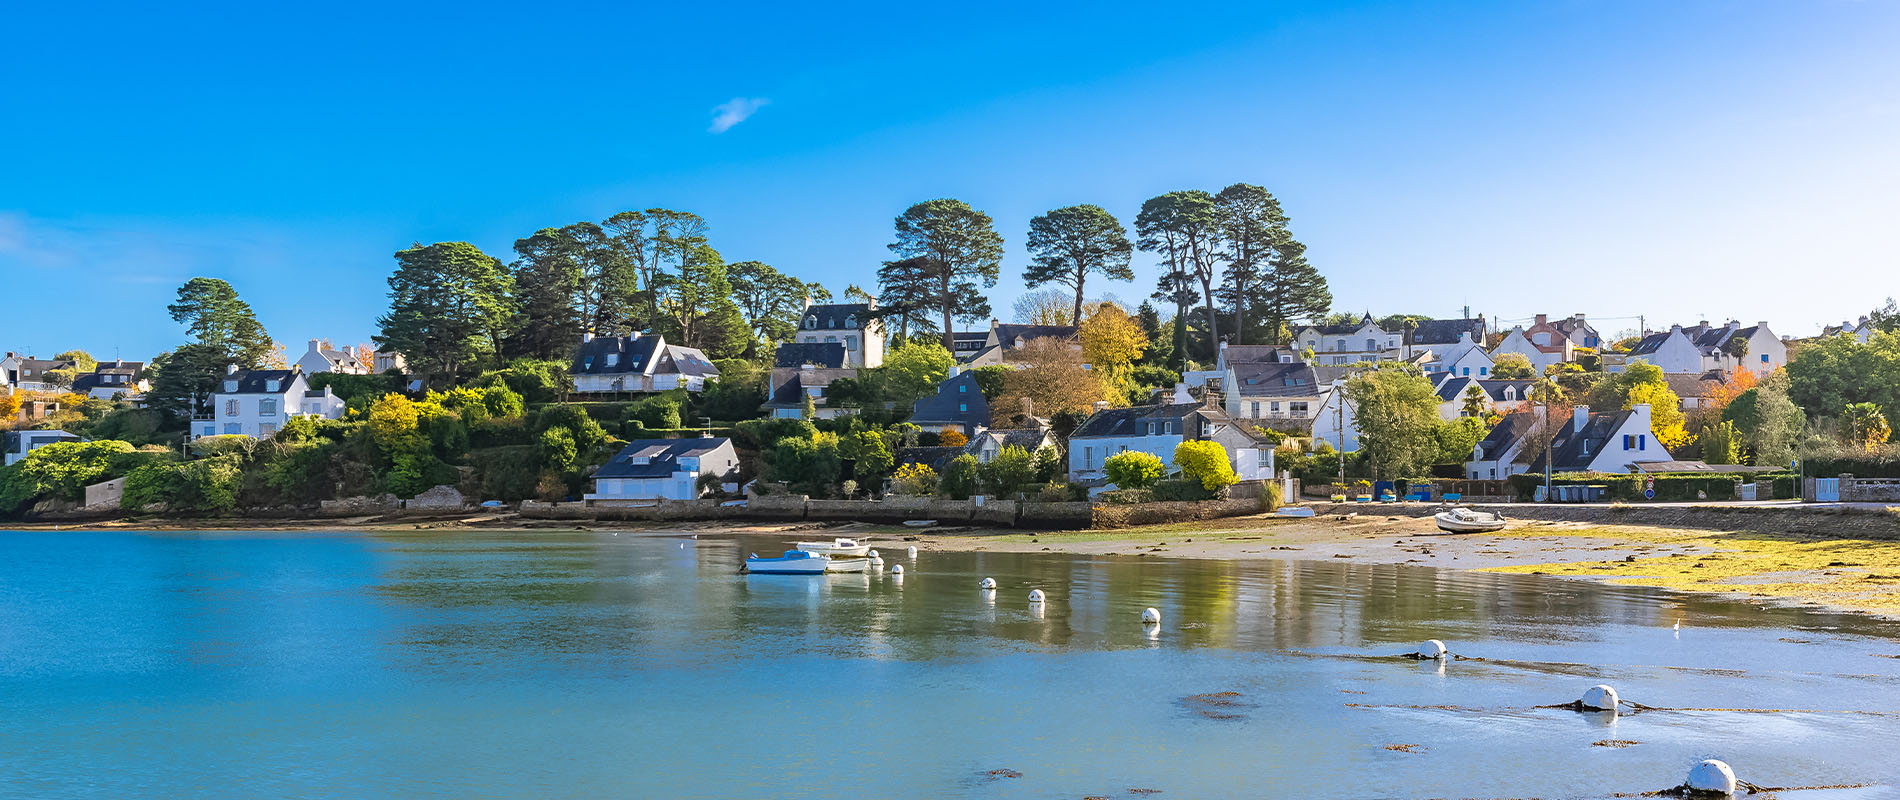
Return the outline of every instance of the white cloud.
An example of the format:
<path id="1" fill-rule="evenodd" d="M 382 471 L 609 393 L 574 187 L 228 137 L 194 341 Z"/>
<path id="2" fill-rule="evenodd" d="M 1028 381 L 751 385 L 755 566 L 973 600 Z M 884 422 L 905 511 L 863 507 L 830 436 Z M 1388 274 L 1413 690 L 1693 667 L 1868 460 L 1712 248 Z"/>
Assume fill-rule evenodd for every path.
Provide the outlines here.
<path id="1" fill-rule="evenodd" d="M 714 118 L 708 130 L 714 134 L 722 133 L 747 119 L 762 107 L 768 104 L 769 100 L 765 98 L 752 98 L 736 97 L 714 108 Z"/>

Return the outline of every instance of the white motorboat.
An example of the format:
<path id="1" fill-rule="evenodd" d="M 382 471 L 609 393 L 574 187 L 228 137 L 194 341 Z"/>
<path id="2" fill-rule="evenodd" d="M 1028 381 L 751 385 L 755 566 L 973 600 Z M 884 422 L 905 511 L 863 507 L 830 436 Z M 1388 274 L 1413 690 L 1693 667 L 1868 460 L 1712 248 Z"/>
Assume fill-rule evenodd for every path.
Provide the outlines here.
<path id="1" fill-rule="evenodd" d="M 854 539 L 842 538 L 836 538 L 829 542 L 799 542 L 795 544 L 795 550 L 832 556 L 852 556 L 857 557 L 866 556 L 870 548 L 868 544 L 862 544 Z"/>
<path id="2" fill-rule="evenodd" d="M 935 520 L 918 519 L 920 520 L 908 520 L 901 523 L 905 526 L 915 528 L 923 528 L 936 526 L 939 523 Z"/>
<path id="3" fill-rule="evenodd" d="M 1491 532 L 1504 529 L 1507 520 L 1500 514 L 1495 512 L 1475 511 L 1467 508 L 1459 507 L 1449 509 L 1434 515 L 1437 526 L 1442 530 L 1454 533 Z"/>
<path id="4" fill-rule="evenodd" d="M 1288 506 L 1277 510 L 1271 514 L 1271 516 L 1284 518 L 1310 518 L 1315 516 L 1315 511 L 1311 508 L 1295 506 Z"/>
<path id="5" fill-rule="evenodd" d="M 752 574 L 778 574 L 811 575 L 830 573 L 863 572 L 867 570 L 870 563 L 868 559 L 843 559 L 835 560 L 824 554 L 793 550 L 775 558 L 764 558 L 751 553 L 745 561 L 745 572 Z"/>

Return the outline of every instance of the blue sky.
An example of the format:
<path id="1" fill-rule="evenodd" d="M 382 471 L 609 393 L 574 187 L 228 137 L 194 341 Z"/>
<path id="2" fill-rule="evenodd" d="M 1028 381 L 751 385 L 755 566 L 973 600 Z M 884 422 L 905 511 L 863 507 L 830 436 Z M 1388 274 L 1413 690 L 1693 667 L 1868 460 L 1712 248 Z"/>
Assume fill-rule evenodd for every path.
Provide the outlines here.
<path id="1" fill-rule="evenodd" d="M 1464 305 L 1499 319 L 1587 312 L 1606 330 L 1709 319 L 1769 320 L 1781 334 L 1807 334 L 1899 293 L 1900 5 L 1880 2 L 1775 2 L 1334 3 L 915 7 L 780 4 L 717 9 L 543 4 L 532 8 L 363 4 L 14 8 L 0 62 L 0 286 L 23 301 L 0 302 L 0 348 L 46 354 L 71 347 L 140 359 L 183 339 L 162 309 L 176 285 L 197 274 L 229 279 L 294 356 L 308 337 L 366 341 L 384 307 L 392 252 L 414 241 L 467 240 L 507 260 L 513 240 L 539 228 L 659 205 L 703 214 L 727 259 L 757 259 L 834 287 L 873 281 L 896 215 L 912 202 L 949 195 L 993 214 L 1010 249 L 992 302 L 1004 315 L 1021 287 L 1026 220 L 1061 204 L 1099 203 L 1130 223 L 1142 199 L 1170 190 L 1258 182 L 1279 195 L 1342 308 L 1455 316 Z M 1153 289 L 1153 257 L 1137 254 L 1138 281 L 1098 288 L 1135 301 Z"/>

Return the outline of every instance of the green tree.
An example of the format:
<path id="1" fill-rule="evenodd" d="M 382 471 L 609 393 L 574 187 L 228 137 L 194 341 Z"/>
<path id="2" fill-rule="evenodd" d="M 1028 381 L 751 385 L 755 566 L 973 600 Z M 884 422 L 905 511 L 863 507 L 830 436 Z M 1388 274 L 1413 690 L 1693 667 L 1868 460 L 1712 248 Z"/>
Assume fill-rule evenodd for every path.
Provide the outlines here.
<path id="1" fill-rule="evenodd" d="M 1165 465 L 1159 457 L 1143 451 L 1127 450 L 1111 456 L 1104 461 L 1105 474 L 1108 481 L 1121 489 L 1141 489 L 1150 487 L 1165 474 Z"/>
<path id="2" fill-rule="evenodd" d="M 630 265 L 612 246 L 608 235 L 600 226 L 588 221 L 559 228 L 546 228 L 515 242 L 514 248 L 519 257 L 513 268 L 514 301 L 519 321 L 509 339 L 509 355 L 542 358 L 567 358 L 584 332 L 622 336 L 630 327 L 625 323 L 637 298 L 636 279 Z"/>
<path id="3" fill-rule="evenodd" d="M 1717 421 L 1704 426 L 1697 438 L 1702 450 L 1702 461 L 1711 464 L 1731 465 L 1743 463 L 1743 446 L 1741 433 L 1733 421 Z"/>
<path id="4" fill-rule="evenodd" d="M 89 373 L 95 370 L 98 362 L 86 350 L 74 349 L 57 353 L 54 360 L 73 362 L 75 370 L 80 373 Z"/>
<path id="5" fill-rule="evenodd" d="M 609 233 L 609 246 L 632 271 L 639 286 L 633 317 L 644 321 L 646 330 L 663 331 L 663 295 L 686 267 L 686 262 L 692 252 L 707 242 L 707 222 L 695 214 L 651 207 L 643 212 L 621 212 L 610 217 L 603 225 Z"/>
<path id="6" fill-rule="evenodd" d="M 999 498 L 1012 498 L 1029 486 L 1037 482 L 1035 456 L 1023 447 L 1005 446 L 989 462 L 978 465 L 977 476 L 986 493 Z"/>
<path id="7" fill-rule="evenodd" d="M 1794 443 L 1806 424 L 1806 415 L 1788 396 L 1789 379 L 1785 370 L 1777 370 L 1761 380 L 1755 388 L 1744 391 L 1732 400 L 1723 411 L 1722 420 L 1734 422 L 1742 434 L 1749 463 L 1759 466 L 1789 465 L 1794 457 Z"/>
<path id="8" fill-rule="evenodd" d="M 1268 343 L 1281 344 L 1293 321 L 1325 312 L 1333 301 L 1325 279 L 1305 260 L 1305 246 L 1293 238 L 1287 226 L 1289 220 L 1276 197 L 1262 187 L 1238 182 L 1223 189 L 1215 198 L 1225 247 L 1226 272 L 1221 297 L 1233 309 L 1237 344 L 1249 341 L 1249 308 L 1257 312 L 1255 323 Z"/>
<path id="9" fill-rule="evenodd" d="M 1375 477 L 1387 479 L 1420 475 L 1437 460 L 1440 446 L 1434 435 L 1441 421 L 1438 415 L 1438 397 L 1430 382 L 1421 375 L 1404 369 L 1389 368 L 1375 370 L 1350 379 L 1345 386 L 1345 399 L 1352 404 L 1359 432 L 1360 449 Z"/>
<path id="10" fill-rule="evenodd" d="M 852 435 L 850 457 L 854 459 L 854 477 L 867 487 L 889 475 L 894 465 L 894 457 L 883 436 L 875 431 L 859 431 Z"/>
<path id="11" fill-rule="evenodd" d="M 975 493 L 978 473 L 978 461 L 973 455 L 966 453 L 955 457 L 947 463 L 941 477 L 939 487 L 941 493 L 955 500 L 965 500 Z"/>
<path id="12" fill-rule="evenodd" d="M 1491 377 L 1500 380 L 1528 379 L 1536 377 L 1532 365 L 1527 357 L 1518 353 L 1504 353 L 1496 356 L 1491 371 Z"/>
<path id="13" fill-rule="evenodd" d="M 1133 280 L 1134 274 L 1130 265 L 1131 247 L 1125 228 L 1112 214 L 1098 206 L 1085 204 L 1056 209 L 1032 219 L 1029 226 L 1028 247 L 1032 260 L 1023 277 L 1026 285 L 1032 288 L 1050 283 L 1056 283 L 1069 287 L 1075 297 L 1070 325 L 1081 325 L 1087 278 L 1092 274 L 1123 281 Z"/>
<path id="14" fill-rule="evenodd" d="M 919 271 L 932 288 L 932 304 L 940 310 L 943 343 L 946 350 L 953 349 L 953 316 L 976 316 L 974 298 L 982 298 L 976 286 L 992 287 L 998 279 L 1004 239 L 995 232 L 991 218 L 959 200 L 937 199 L 914 204 L 895 220 L 895 240 L 888 248 L 901 257 L 926 259 Z M 987 314 L 987 304 L 984 300 L 980 314 Z"/>
<path id="15" fill-rule="evenodd" d="M 397 269 L 389 279 L 391 311 L 379 318 L 381 333 L 373 338 L 378 347 L 404 353 L 410 368 L 439 381 L 450 378 L 499 352 L 512 312 L 510 297 L 512 280 L 500 261 L 465 242 L 445 242 L 415 246 L 396 253 Z"/>
<path id="16" fill-rule="evenodd" d="M 222 351 L 229 360 L 244 369 L 260 368 L 271 355 L 274 345 L 264 328 L 257 320 L 250 306 L 241 299 L 229 283 L 217 279 L 197 277 L 186 282 L 177 292 L 177 301 L 166 308 L 173 320 L 184 325 L 197 344 L 206 345 Z"/>
<path id="17" fill-rule="evenodd" d="M 885 262 L 878 271 L 880 291 L 878 298 L 878 316 L 886 322 L 887 331 L 894 327 L 897 341 L 905 341 L 924 336 L 941 339 L 942 332 L 932 317 L 938 310 L 934 268 L 928 256 L 917 256 Z M 972 282 L 968 287 L 972 293 L 959 298 L 959 304 L 952 312 L 959 318 L 977 318 L 991 313 L 987 299 L 976 293 Z"/>
<path id="18" fill-rule="evenodd" d="M 1169 335 L 1169 331 L 1165 329 L 1157 311 L 1151 302 L 1145 301 L 1137 308 L 1137 319 L 1150 345 L 1144 356 L 1143 363 L 1152 366 L 1160 367 L 1170 363 L 1173 352 L 1173 342 Z"/>
<path id="19" fill-rule="evenodd" d="M 1639 360 L 1628 365 L 1623 372 L 1608 376 L 1596 383 L 1589 396 L 1589 406 L 1599 410 L 1617 409 L 1628 410 L 1639 404 L 1647 404 L 1651 407 L 1652 433 L 1665 448 L 1674 449 L 1689 444 L 1692 440 L 1685 427 L 1686 419 L 1682 412 L 1680 399 L 1670 387 L 1661 368 Z"/>
<path id="20" fill-rule="evenodd" d="M 1846 405 L 1843 415 L 1849 437 L 1851 442 L 1871 452 L 1878 449 L 1887 442 L 1891 434 L 1891 429 L 1880 408 L 1876 404 L 1864 402 Z"/>
<path id="21" fill-rule="evenodd" d="M 949 368 L 956 363 L 950 351 L 936 344 L 911 344 L 901 343 L 887 353 L 884 364 L 875 370 L 879 394 L 900 406 L 907 406 L 921 398 L 935 394 L 937 386 L 946 379 Z"/>
<path id="22" fill-rule="evenodd" d="M 1489 407 L 1488 398 L 1482 388 L 1474 384 L 1467 388 L 1462 397 L 1461 417 L 1468 418 L 1478 418 L 1484 416 Z"/>
<path id="23" fill-rule="evenodd" d="M 1900 334 L 1876 333 L 1866 345 L 1849 336 L 1824 338 L 1804 344 L 1786 367 L 1789 397 L 1812 416 L 1827 416 L 1853 403 L 1871 402 L 1884 409 L 1900 407 Z"/>
<path id="24" fill-rule="evenodd" d="M 1478 442 L 1482 441 L 1488 432 L 1488 427 L 1481 418 L 1466 415 L 1455 420 L 1443 421 L 1434 428 L 1433 436 L 1437 446 L 1437 454 L 1433 464 L 1460 464 L 1470 459 Z"/>
<path id="25" fill-rule="evenodd" d="M 793 491 L 813 497 L 825 497 L 838 485 L 842 470 L 842 460 L 837 435 L 820 433 L 810 438 L 782 438 L 775 449 L 773 473 L 788 484 Z"/>
<path id="26" fill-rule="evenodd" d="M 1238 482 L 1238 477 L 1231 466 L 1227 450 L 1217 442 L 1210 440 L 1184 441 L 1177 445 L 1173 455 L 1175 465 L 1180 468 L 1185 478 L 1199 482 L 1202 488 L 1212 493 Z"/>
<path id="27" fill-rule="evenodd" d="M 1220 329 L 1215 310 L 1213 285 L 1221 258 L 1221 220 L 1212 195 L 1198 189 L 1165 193 L 1144 202 L 1136 219 L 1137 245 L 1144 251 L 1162 255 L 1164 270 L 1155 297 L 1175 302 L 1178 357 L 1185 363 L 1185 326 L 1188 307 L 1197 300 L 1204 300 L 1209 345 L 1214 347 L 1220 340 Z"/>
<path id="28" fill-rule="evenodd" d="M 804 308 L 804 299 L 811 296 L 813 286 L 759 261 L 741 261 L 727 265 L 726 271 L 731 293 L 751 332 L 752 340 L 761 345 L 789 341 L 794 335 Z M 748 353 L 759 352 L 756 348 Z"/>

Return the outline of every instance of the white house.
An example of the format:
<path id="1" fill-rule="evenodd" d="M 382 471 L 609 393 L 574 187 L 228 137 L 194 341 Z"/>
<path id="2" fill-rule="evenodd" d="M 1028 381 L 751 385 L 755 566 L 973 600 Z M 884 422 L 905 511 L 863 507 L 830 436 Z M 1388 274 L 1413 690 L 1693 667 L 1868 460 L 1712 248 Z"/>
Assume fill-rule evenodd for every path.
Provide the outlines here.
<path id="1" fill-rule="evenodd" d="M 1672 325 L 1668 331 L 1661 331 L 1646 334 L 1626 355 L 1625 362 L 1642 361 L 1658 367 L 1667 373 L 1690 373 L 1699 374 L 1705 371 L 1703 354 L 1681 325 Z M 1606 370 L 1620 372 L 1622 366 L 1606 365 Z"/>
<path id="2" fill-rule="evenodd" d="M 1860 344 L 1867 344 L 1876 330 L 1868 316 L 1862 315 L 1857 322 L 1844 321 L 1840 326 L 1824 326 L 1822 333 L 1822 337 L 1831 337 L 1845 334 L 1853 336 Z"/>
<path id="3" fill-rule="evenodd" d="M 1467 331 L 1461 331 L 1458 339 L 1453 343 L 1433 350 L 1434 360 L 1424 365 L 1427 377 L 1436 380 L 1444 376 L 1468 377 L 1478 379 L 1489 378 L 1494 362 L 1491 354 L 1486 352 L 1478 340 L 1473 339 Z"/>
<path id="4" fill-rule="evenodd" d="M 1032 454 L 1045 447 L 1060 449 L 1060 445 L 1046 426 L 1038 424 L 1033 427 L 1016 429 L 984 429 L 971 436 L 964 450 L 975 456 L 980 463 L 989 463 L 1006 447 L 1018 447 Z"/>
<path id="5" fill-rule="evenodd" d="M 718 368 L 698 349 L 667 344 L 659 334 L 646 335 L 637 333 L 624 337 L 598 337 L 586 332 L 570 369 L 576 394 L 665 392 L 679 387 L 693 393 L 703 390 L 705 381 L 719 376 Z"/>
<path id="6" fill-rule="evenodd" d="M 288 419 L 299 416 L 311 416 L 336 420 L 343 416 L 346 404 L 328 387 L 319 391 L 311 390 L 301 370 L 296 367 L 285 370 L 241 370 L 231 364 L 213 398 L 211 415 L 198 415 L 191 423 L 191 438 L 221 435 L 244 435 L 262 439 L 272 437 Z"/>
<path id="7" fill-rule="evenodd" d="M 1727 372 L 1746 370 L 1762 376 L 1786 364 L 1787 346 L 1770 331 L 1766 322 L 1760 322 L 1755 326 L 1743 327 L 1735 320 L 1718 327 L 1703 321 L 1696 326 L 1686 327 L 1674 324 L 1669 331 L 1647 334 L 1628 354 L 1628 361 L 1640 360 L 1656 366 L 1668 373 L 1702 374 L 1712 370 Z"/>
<path id="8" fill-rule="evenodd" d="M 1177 387 L 1173 404 L 1111 408 L 1099 402 L 1095 412 L 1071 434 L 1069 442 L 1069 476 L 1076 483 L 1105 479 L 1105 459 L 1131 449 L 1156 455 L 1168 470 L 1174 470 L 1174 448 L 1186 440 L 1212 440 L 1226 448 L 1230 463 L 1242 480 L 1273 478 L 1273 459 L 1271 447 L 1260 442 L 1218 407 L 1190 400 L 1183 387 Z"/>
<path id="9" fill-rule="evenodd" d="M 702 476 L 716 476 L 724 483 L 738 471 L 739 459 L 731 440 L 722 436 L 684 439 L 653 439 L 632 441 L 592 474 L 595 491 L 583 496 L 588 501 L 644 500 L 690 500 L 700 497 L 699 482 Z"/>
<path id="10" fill-rule="evenodd" d="M 1313 363 L 1337 366 L 1363 362 L 1374 362 L 1397 356 L 1401 352 L 1403 332 L 1388 332 L 1378 326 L 1367 313 L 1358 324 L 1309 326 L 1299 330 L 1295 338 L 1301 348 L 1314 352 Z"/>
<path id="11" fill-rule="evenodd" d="M 1421 320 L 1411 329 L 1405 341 L 1406 349 L 1412 354 L 1423 352 L 1430 353 L 1433 361 L 1442 362 L 1447 360 L 1447 354 L 1455 350 L 1462 350 L 1483 344 L 1486 328 L 1485 318 L 1481 315 L 1475 318 Z"/>
<path id="12" fill-rule="evenodd" d="M 844 304 L 812 304 L 809 295 L 793 342 L 800 344 L 838 343 L 845 350 L 844 366 L 855 368 L 872 368 L 880 366 L 885 352 L 884 322 L 875 316 L 876 302 Z"/>
<path id="13" fill-rule="evenodd" d="M 1315 442 L 1324 442 L 1340 452 L 1355 452 L 1358 448 L 1358 431 L 1356 421 L 1356 405 L 1346 398 L 1345 379 L 1335 380 L 1321 402 L 1313 421 L 1312 435 Z"/>
<path id="14" fill-rule="evenodd" d="M 0 378 L 4 378 L 5 385 L 13 391 L 24 391 L 43 392 L 56 391 L 60 388 L 46 381 L 45 373 L 57 369 L 71 369 L 76 366 L 75 362 L 59 360 L 44 360 L 8 352 L 0 360 Z"/>
<path id="15" fill-rule="evenodd" d="M 6 432 L 0 442 L 4 444 L 4 450 L 0 452 L 4 457 L 4 465 L 10 466 L 25 458 L 31 451 L 47 445 L 62 442 L 75 442 L 82 441 L 81 437 L 61 430 L 24 430 L 15 432 Z"/>
<path id="16" fill-rule="evenodd" d="M 371 373 L 370 354 L 360 352 L 354 345 L 346 345 L 341 350 L 331 349 L 321 340 L 313 339 L 308 341 L 308 349 L 295 363 L 306 375 L 327 372 L 362 375 Z"/>
<path id="17" fill-rule="evenodd" d="M 1224 410 L 1229 417 L 1241 423 L 1302 435 L 1310 433 L 1312 423 L 1333 385 L 1319 373 L 1323 369 L 1331 373 L 1340 372 L 1338 368 L 1316 368 L 1309 364 L 1294 362 L 1260 362 L 1256 363 L 1229 363 L 1221 382 L 1221 397 Z"/>
<path id="18" fill-rule="evenodd" d="M 1651 429 L 1651 408 L 1646 404 L 1637 404 L 1627 411 L 1592 414 L 1588 406 L 1577 406 L 1569 419 L 1542 420 L 1540 412 L 1534 409 L 1505 416 L 1474 449 L 1472 460 L 1465 465 L 1469 478 L 1489 480 L 1532 471 L 1542 472 L 1547 460 L 1552 472 L 1576 472 L 1633 473 L 1638 463 L 1674 460 L 1668 451 L 1655 439 Z"/>
<path id="19" fill-rule="evenodd" d="M 1524 356 L 1530 363 L 1535 374 L 1542 375 L 1549 366 L 1575 360 L 1575 345 L 1547 322 L 1543 315 L 1538 315 L 1536 325 L 1530 330 L 1515 326 L 1491 352 L 1490 356 L 1494 361 L 1503 354 L 1512 353 Z"/>
<path id="20" fill-rule="evenodd" d="M 1508 413 L 1529 402 L 1531 387 L 1537 382 L 1528 379 L 1518 380 L 1483 380 L 1458 376 L 1447 376 L 1440 381 L 1436 387 L 1440 402 L 1439 415 L 1446 420 L 1455 420 L 1464 415 L 1467 397 L 1475 390 L 1483 413 L 1487 414 L 1493 411 Z"/>

